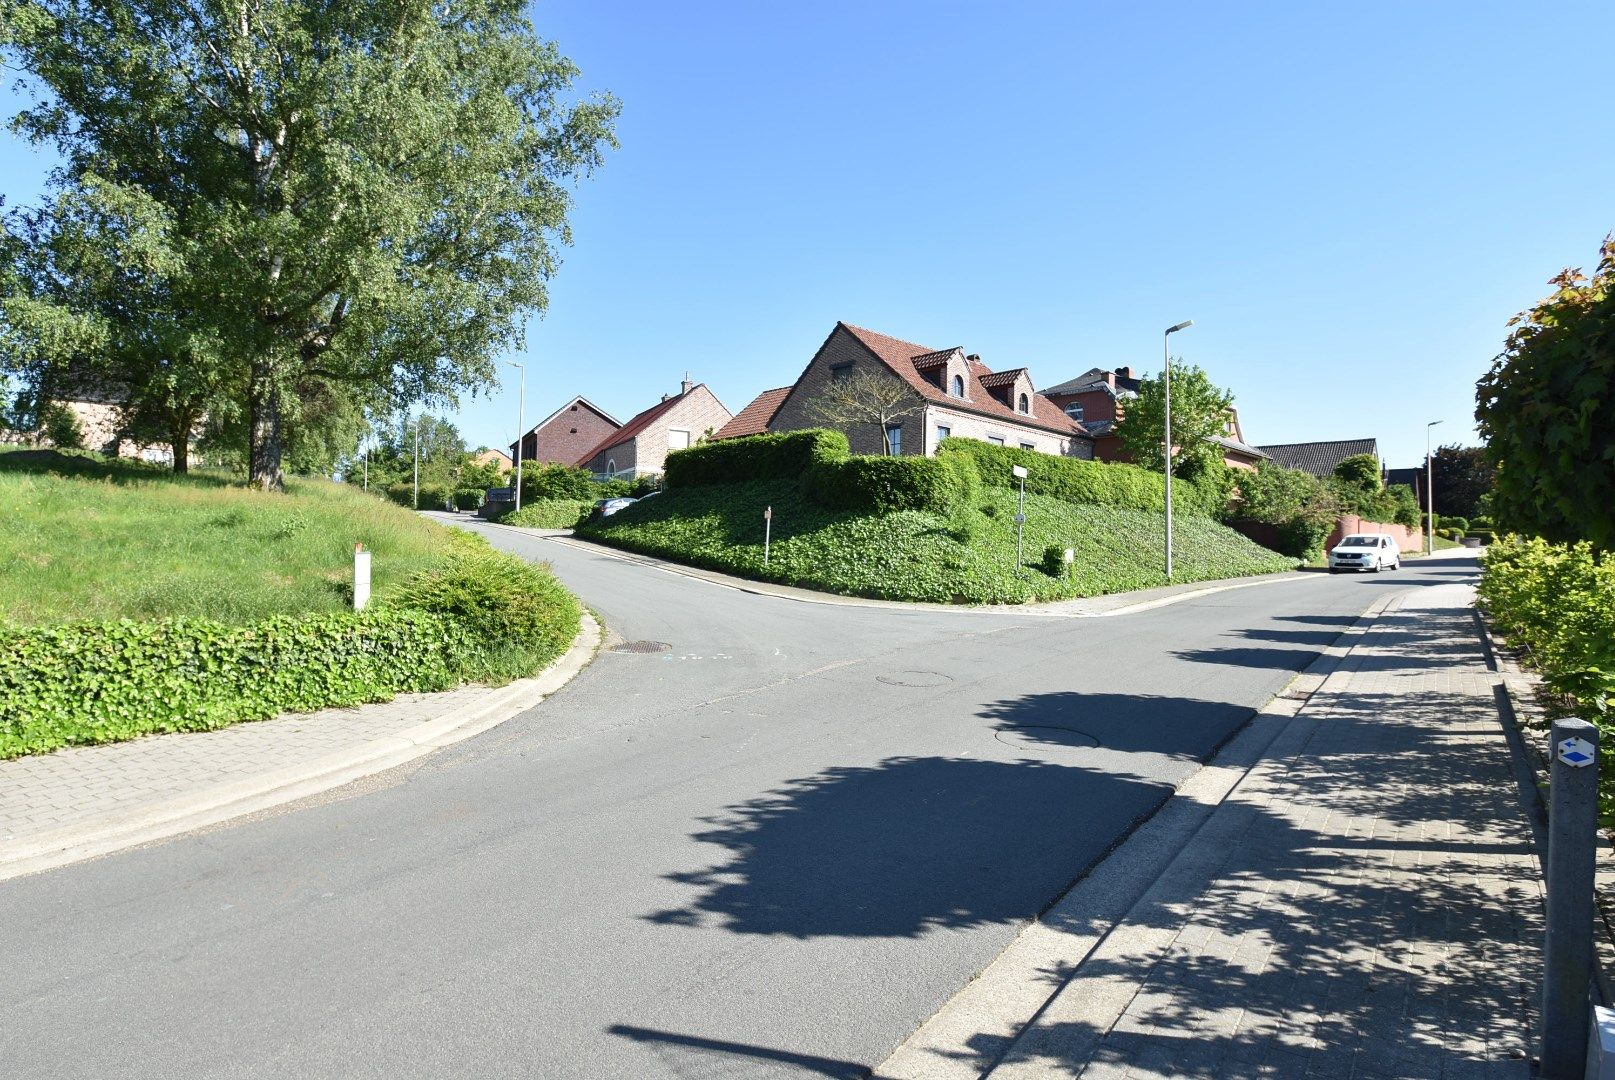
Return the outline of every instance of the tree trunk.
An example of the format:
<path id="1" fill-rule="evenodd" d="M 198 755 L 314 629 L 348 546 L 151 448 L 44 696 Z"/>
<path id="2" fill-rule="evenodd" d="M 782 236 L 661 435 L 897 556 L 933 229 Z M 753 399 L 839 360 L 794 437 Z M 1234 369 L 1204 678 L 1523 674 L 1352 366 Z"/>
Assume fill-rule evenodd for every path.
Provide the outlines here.
<path id="1" fill-rule="evenodd" d="M 282 468 L 283 435 L 282 426 L 281 393 L 268 363 L 261 360 L 252 366 L 250 401 L 248 484 L 266 491 L 284 491 L 284 479 Z"/>
<path id="2" fill-rule="evenodd" d="M 181 411 L 176 418 L 173 429 L 170 433 L 170 443 L 172 458 L 172 466 L 174 474 L 186 474 L 189 470 L 189 445 L 193 423 L 192 415 L 186 411 Z"/>

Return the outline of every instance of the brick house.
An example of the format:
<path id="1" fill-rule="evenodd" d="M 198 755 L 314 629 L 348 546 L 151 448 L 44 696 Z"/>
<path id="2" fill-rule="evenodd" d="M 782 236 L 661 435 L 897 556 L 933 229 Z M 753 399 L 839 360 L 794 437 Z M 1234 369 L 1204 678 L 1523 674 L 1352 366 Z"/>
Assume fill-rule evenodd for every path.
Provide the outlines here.
<path id="1" fill-rule="evenodd" d="M 1071 419 L 1083 425 L 1094 439 L 1095 458 L 1105 461 L 1130 461 L 1131 457 L 1117 435 L 1116 428 L 1125 413 L 1125 401 L 1136 397 L 1142 380 L 1141 374 L 1129 366 L 1111 370 L 1094 368 L 1075 378 L 1041 391 Z M 1224 435 L 1213 439 L 1223 450 L 1224 464 L 1231 468 L 1254 470 L 1259 462 L 1270 458 L 1264 449 L 1249 445 L 1244 440 L 1237 409 L 1230 408 Z"/>
<path id="2" fill-rule="evenodd" d="M 1092 445 L 1081 425 L 1069 420 L 1058 406 L 1036 391 L 1025 367 L 994 372 L 961 348 L 939 350 L 838 322 L 793 386 L 765 392 L 740 415 L 752 414 L 747 429 L 756 424 L 756 417 L 773 409 L 765 430 L 786 431 L 828 426 L 813 412 L 813 402 L 828 384 L 862 370 L 898 380 L 912 395 L 909 412 L 883 432 L 874 424 L 834 424 L 846 433 L 854 453 L 931 455 L 943 437 L 969 438 L 1061 456 L 1092 458 Z M 756 433 L 731 428 L 720 435 Z"/>
<path id="3" fill-rule="evenodd" d="M 664 470 L 666 456 L 670 450 L 685 449 L 714 434 L 732 419 L 732 415 L 705 384 L 694 385 L 686 378 L 678 395 L 664 395 L 662 401 L 638 414 L 619 429 L 606 436 L 595 446 L 574 460 L 602 479 L 658 475 Z"/>
<path id="4" fill-rule="evenodd" d="M 599 445 L 602 440 L 623 427 L 622 423 L 580 395 L 566 403 L 526 433 L 521 440 L 521 458 L 525 462 L 572 464 Z M 518 445 L 512 442 L 509 453 L 514 457 Z"/>

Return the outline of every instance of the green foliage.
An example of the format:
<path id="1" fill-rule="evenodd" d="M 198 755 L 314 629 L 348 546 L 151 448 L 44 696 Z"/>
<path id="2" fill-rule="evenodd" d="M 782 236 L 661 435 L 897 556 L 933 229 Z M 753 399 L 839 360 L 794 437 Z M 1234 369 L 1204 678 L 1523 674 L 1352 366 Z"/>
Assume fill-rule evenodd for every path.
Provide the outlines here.
<path id="1" fill-rule="evenodd" d="M 851 456 L 847 437 L 839 431 L 810 429 L 784 433 L 774 433 L 712 441 L 668 454 L 663 481 L 668 488 L 739 483 L 754 480 L 803 477 L 820 466 L 840 462 Z"/>
<path id="2" fill-rule="evenodd" d="M 1065 548 L 1058 545 L 1050 545 L 1044 549 L 1041 565 L 1042 571 L 1052 577 L 1063 577 L 1069 572 L 1064 560 L 1064 554 Z"/>
<path id="3" fill-rule="evenodd" d="M 1481 503 L 1491 492 L 1495 483 L 1495 469 L 1483 447 L 1461 447 L 1455 444 L 1438 447 L 1432 454 L 1430 463 L 1437 513 L 1474 518 L 1482 514 Z"/>
<path id="4" fill-rule="evenodd" d="M 1382 490 L 1383 484 L 1380 462 L 1376 455 L 1366 453 L 1347 457 L 1334 468 L 1334 477 L 1362 491 L 1375 492 Z"/>
<path id="5" fill-rule="evenodd" d="M 599 493 L 600 486 L 587 469 L 552 463 L 534 466 L 531 462 L 523 465 L 522 496 L 524 503 L 548 499 L 571 500 L 592 500 L 608 496 Z"/>
<path id="6" fill-rule="evenodd" d="M 573 528 L 590 516 L 594 508 L 594 502 L 590 500 L 538 499 L 531 502 L 524 502 L 519 510 L 509 513 L 500 519 L 501 523 L 522 527 L 548 529 L 562 529 Z"/>
<path id="7" fill-rule="evenodd" d="M 1172 368 L 1171 393 L 1174 476 L 1186 460 L 1222 458 L 1221 448 L 1210 440 L 1227 434 L 1229 410 L 1233 402 L 1232 394 L 1212 384 L 1205 372 L 1196 366 L 1175 363 Z M 1127 402 L 1116 432 L 1135 463 L 1152 472 L 1163 473 L 1166 393 L 1163 379 L 1155 378 L 1141 381 L 1136 398 Z"/>
<path id="8" fill-rule="evenodd" d="M 40 425 L 45 437 L 55 448 L 63 450 L 86 450 L 84 433 L 76 413 L 65 405 L 57 402 L 49 402 L 40 409 Z"/>
<path id="9" fill-rule="evenodd" d="M 1596 551 L 1589 542 L 1565 545 L 1510 536 L 1491 545 L 1485 554 L 1479 595 L 1496 625 L 1511 641 L 1528 649 L 1529 662 L 1540 671 L 1546 688 L 1562 698 L 1563 712 L 1592 721 L 1600 728 L 1600 802 L 1606 825 L 1615 819 L 1615 553 Z"/>
<path id="10" fill-rule="evenodd" d="M 855 456 L 839 462 L 819 465 L 808 474 L 807 492 L 817 503 L 830 509 L 880 515 L 903 510 L 927 510 L 943 513 L 970 503 L 981 484 L 973 462 L 960 454 L 935 457 L 900 456 L 894 457 Z"/>
<path id="11" fill-rule="evenodd" d="M 481 505 L 484 497 L 484 489 L 477 487 L 457 489 L 453 494 L 455 509 L 462 511 L 469 511 L 478 509 Z"/>
<path id="12" fill-rule="evenodd" d="M 26 138 L 52 145 L 62 160 L 38 228 L 11 227 L 26 253 L 67 236 L 70 257 L 28 263 L 1 319 L 34 340 L 101 334 L 121 358 L 119 369 L 159 382 L 197 372 L 194 389 L 224 395 L 251 444 L 250 469 L 255 484 L 280 486 L 283 421 L 295 422 L 308 379 L 361 388 L 387 387 L 398 399 L 417 400 L 492 383 L 495 357 L 517 339 L 528 315 L 543 308 L 567 229 L 573 183 L 601 164 L 618 109 L 613 99 L 575 94 L 576 68 L 534 30 L 521 5 L 479 0 L 453 5 L 310 4 L 270 0 L 236 9 L 141 0 L 33 0 L 0 6 L 0 36 L 9 66 L 39 91 L 12 123 Z M 107 334 L 107 309 L 119 286 L 127 289 L 127 334 Z M 98 272 L 66 289 L 51 288 L 50 271 L 88 263 Z M 125 338 L 156 343 L 141 352 Z"/>
<path id="13" fill-rule="evenodd" d="M 1156 512 L 1072 503 L 1039 495 L 1027 495 L 1026 550 L 1035 554 L 1051 547 L 1076 549 L 1078 559 L 1070 575 L 1054 577 L 1031 568 L 1019 576 L 1014 571 L 1016 492 L 985 486 L 972 504 L 945 513 L 906 509 L 880 515 L 828 509 L 814 501 L 793 478 L 742 483 L 678 488 L 580 526 L 580 534 L 620 547 L 749 577 L 844 594 L 901 600 L 978 603 L 1016 603 L 1092 595 L 1163 584 L 1164 515 Z M 1268 551 L 1206 517 L 1190 514 L 1175 522 L 1175 580 L 1188 581 L 1271 572 L 1294 567 L 1295 561 Z M 762 565 L 763 508 L 773 506 L 773 543 L 769 566 Z"/>
<path id="14" fill-rule="evenodd" d="M 1605 239 L 1596 273 L 1589 281 L 1578 271 L 1566 270 L 1554 279 L 1555 293 L 1512 321 L 1515 328 L 1487 375 L 1477 385 L 1477 418 L 1489 460 L 1496 466 L 1495 485 L 1487 511 L 1501 527 L 1564 544 L 1586 539 L 1604 550 L 1615 549 L 1615 239 Z"/>
<path id="15" fill-rule="evenodd" d="M 505 486 L 505 475 L 507 471 L 495 460 L 484 462 L 477 462 L 473 453 L 467 452 L 458 471 L 457 484 L 461 489 L 472 489 L 482 493 L 488 489 Z"/>
<path id="16" fill-rule="evenodd" d="M 1437 514 L 1438 527 L 1443 529 L 1456 530 L 1461 533 L 1468 530 L 1470 523 L 1466 518 L 1459 516 L 1452 516 Z"/>
<path id="17" fill-rule="evenodd" d="M 1012 474 L 1012 468 L 1017 465 L 1027 468 L 1026 491 L 1081 505 L 1110 506 L 1157 511 L 1164 510 L 1164 478 L 1138 466 L 1061 457 L 969 439 L 951 438 L 942 441 L 937 457 L 964 456 L 974 461 L 984 485 L 1014 489 L 1020 483 Z M 1207 469 L 1197 478 L 1174 485 L 1174 510 L 1209 514 L 1222 508 L 1221 478 L 1214 469 Z"/>
<path id="18" fill-rule="evenodd" d="M 1243 472 L 1238 476 L 1236 493 L 1229 506 L 1233 519 L 1276 525 L 1280 552 L 1297 558 L 1310 559 L 1319 555 L 1341 512 L 1341 503 L 1334 487 L 1309 473 L 1263 461 L 1254 472 Z"/>
<path id="19" fill-rule="evenodd" d="M 1416 495 L 1411 485 L 1389 485 L 1385 490 L 1394 503 L 1394 511 L 1391 519 L 1392 523 L 1411 528 L 1418 528 L 1421 517 Z"/>

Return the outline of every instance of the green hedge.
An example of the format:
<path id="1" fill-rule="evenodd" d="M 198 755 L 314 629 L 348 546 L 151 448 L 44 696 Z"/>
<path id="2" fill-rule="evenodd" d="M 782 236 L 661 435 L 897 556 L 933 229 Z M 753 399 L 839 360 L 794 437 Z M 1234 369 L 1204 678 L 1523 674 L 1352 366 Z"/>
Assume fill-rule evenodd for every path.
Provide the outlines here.
<path id="1" fill-rule="evenodd" d="M 450 507 L 453 501 L 453 491 L 448 487 L 423 484 L 419 488 L 418 504 L 420 509 L 444 509 Z M 390 484 L 384 490 L 385 496 L 397 505 L 412 509 L 416 507 L 416 490 L 413 482 Z"/>
<path id="2" fill-rule="evenodd" d="M 363 613 L 273 618 L 242 627 L 191 619 L 62 624 L 36 627 L 0 626 L 0 759 L 50 750 L 65 745 L 109 742 L 151 733 L 211 729 L 279 714 L 387 700 L 399 693 L 439 690 L 470 680 L 502 681 L 534 673 L 561 652 L 576 633 L 582 615 L 577 602 L 547 572 L 513 557 L 468 546 L 454 553 L 441 567 L 416 576 L 385 602 Z"/>
<path id="3" fill-rule="evenodd" d="M 531 528 L 556 529 L 574 528 L 593 512 L 595 502 L 586 500 L 552 499 L 541 499 L 529 503 L 525 501 L 520 510 L 507 514 L 502 519 L 500 523 Z"/>
<path id="4" fill-rule="evenodd" d="M 807 475 L 808 493 L 813 500 L 828 509 L 875 514 L 884 514 L 904 510 L 929 510 L 943 513 L 972 504 L 980 490 L 980 479 L 970 458 L 953 455 L 944 457 L 895 456 L 891 457 L 860 456 L 818 465 Z"/>
<path id="5" fill-rule="evenodd" d="M 993 487 L 1018 488 L 1019 480 L 1012 475 L 1012 467 L 1019 465 L 1027 468 L 1026 491 L 1076 504 L 1163 511 L 1165 502 L 1165 477 L 1135 465 L 1061 457 L 964 438 L 949 438 L 940 443 L 939 457 L 964 456 L 974 461 L 983 484 Z M 1174 485 L 1174 509 L 1209 514 L 1221 512 L 1222 496 L 1214 481 L 1178 480 Z"/>
<path id="6" fill-rule="evenodd" d="M 663 481 L 668 488 L 740 483 L 755 480 L 802 477 L 820 466 L 846 460 L 851 454 L 846 436 L 842 432 L 820 429 L 764 434 L 714 441 L 668 454 Z"/>
<path id="7" fill-rule="evenodd" d="M 467 488 L 461 488 L 454 491 L 454 501 L 456 509 L 463 511 L 476 510 L 481 506 L 484 495 L 483 489 Z"/>

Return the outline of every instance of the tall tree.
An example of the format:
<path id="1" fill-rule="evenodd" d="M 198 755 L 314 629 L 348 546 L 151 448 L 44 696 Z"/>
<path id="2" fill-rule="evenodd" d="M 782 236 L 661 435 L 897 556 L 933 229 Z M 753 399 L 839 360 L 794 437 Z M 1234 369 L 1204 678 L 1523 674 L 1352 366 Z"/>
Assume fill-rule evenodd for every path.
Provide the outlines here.
<path id="1" fill-rule="evenodd" d="M 610 96 L 569 100 L 577 69 L 532 29 L 518 0 L 473 0 L 453 5 L 403 0 L 374 5 L 348 0 L 0 0 L 0 46 L 49 93 L 15 120 L 20 132 L 56 146 L 65 160 L 52 182 L 64 194 L 97 185 L 121 198 L 142 197 L 161 210 L 177 262 L 166 273 L 178 295 L 203 298 L 193 330 L 216 344 L 248 433 L 250 482 L 280 488 L 286 428 L 297 417 L 306 380 L 390 389 L 394 401 L 446 396 L 493 381 L 495 355 L 518 342 L 524 317 L 545 307 L 558 244 L 569 242 L 570 185 L 600 164 L 618 108 Z"/>
<path id="2" fill-rule="evenodd" d="M 1477 386 L 1477 418 L 1489 458 L 1496 468 L 1492 513 L 1499 528 L 1535 534 L 1555 542 L 1587 540 L 1606 550 L 1615 549 L 1615 236 L 1605 240 L 1597 270 L 1591 279 L 1569 268 L 1553 279 L 1554 293 L 1510 322 L 1514 328 L 1504 349 Z"/>
<path id="3" fill-rule="evenodd" d="M 1180 473 L 1190 459 L 1202 466 L 1223 460 L 1220 448 L 1209 440 L 1227 434 L 1233 397 L 1231 393 L 1214 385 L 1204 371 L 1197 366 L 1174 363 L 1172 370 L 1171 397 L 1174 475 Z M 1137 464 L 1158 471 L 1164 471 L 1164 448 L 1166 395 L 1164 380 L 1158 377 L 1142 380 L 1135 399 L 1127 401 L 1116 431 L 1119 439 Z"/>
<path id="4" fill-rule="evenodd" d="M 1439 447 L 1431 455 L 1429 466 L 1432 475 L 1437 514 L 1473 518 L 1481 514 L 1481 499 L 1492 491 L 1495 481 L 1495 469 L 1483 447 L 1463 447 L 1453 444 Z"/>

